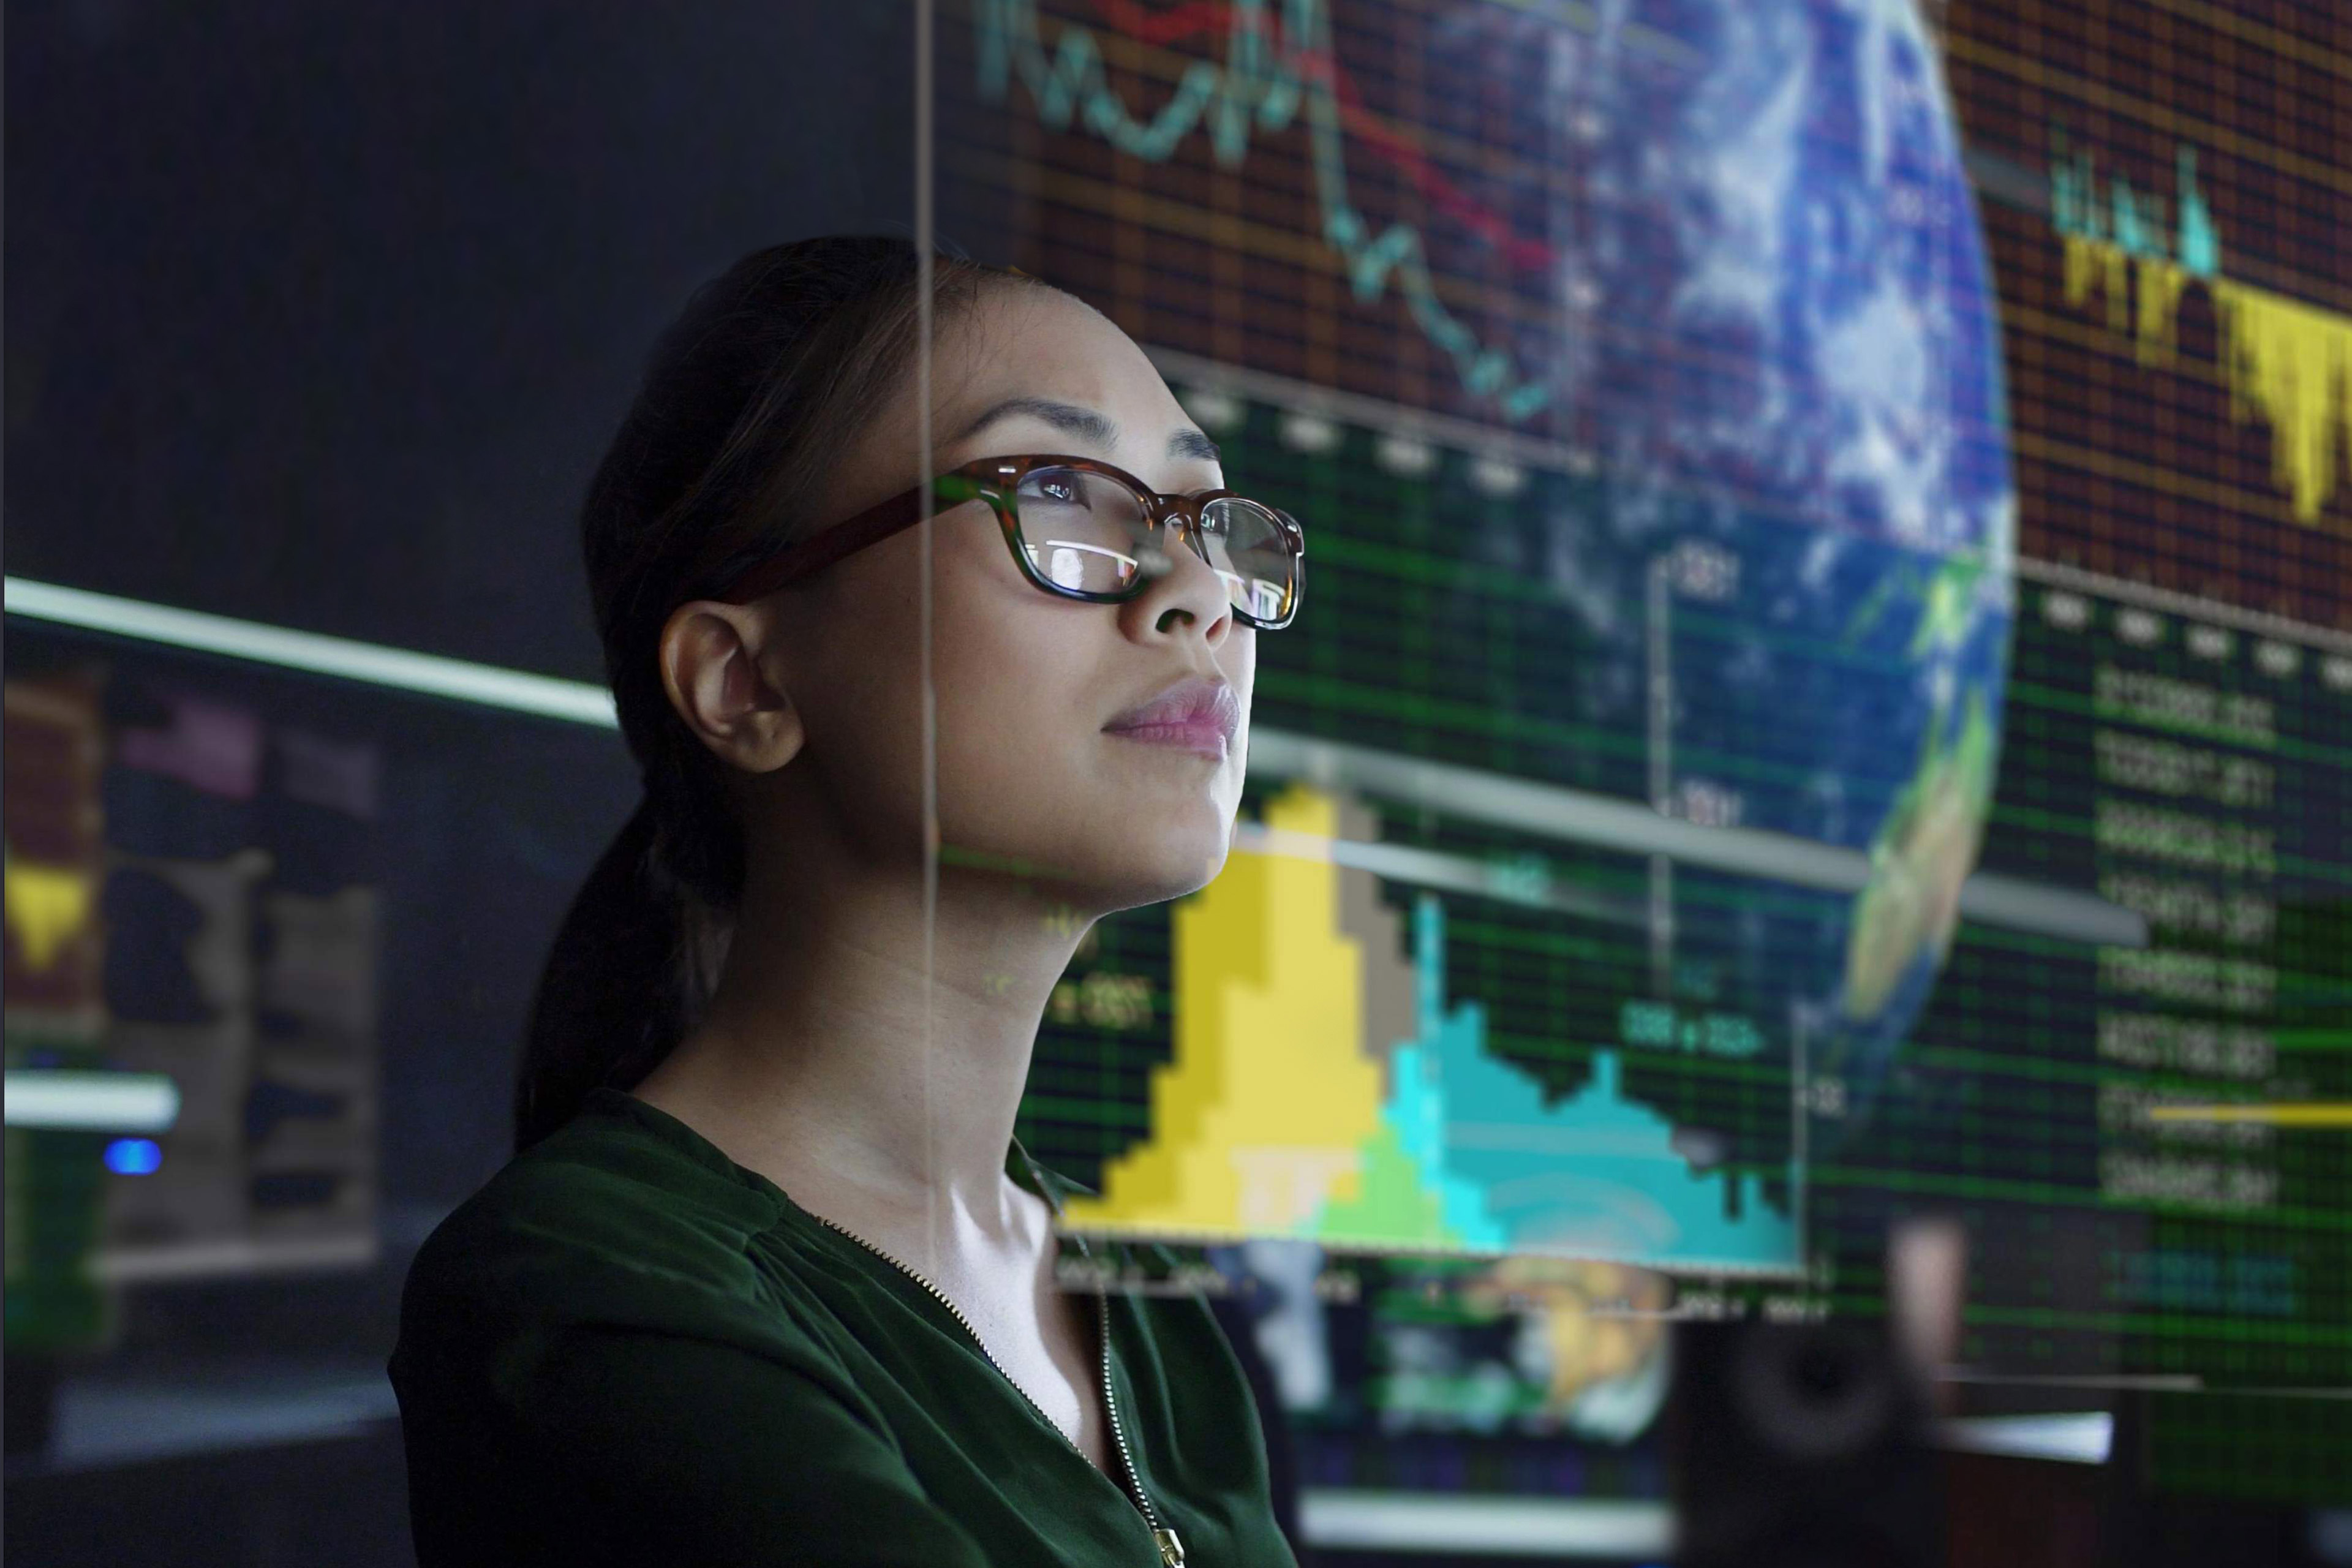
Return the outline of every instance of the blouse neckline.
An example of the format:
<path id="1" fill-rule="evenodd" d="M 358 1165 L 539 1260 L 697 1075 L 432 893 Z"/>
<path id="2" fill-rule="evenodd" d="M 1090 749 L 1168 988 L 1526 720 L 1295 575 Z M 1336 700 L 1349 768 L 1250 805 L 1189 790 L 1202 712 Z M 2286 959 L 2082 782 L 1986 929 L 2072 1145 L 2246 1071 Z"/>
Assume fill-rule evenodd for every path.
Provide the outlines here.
<path id="1" fill-rule="evenodd" d="M 606 1086 L 593 1087 L 583 1100 L 582 1110 L 622 1116 L 647 1128 L 667 1142 L 715 1170 L 732 1174 L 735 1179 L 790 1210 L 813 1219 L 817 1218 L 770 1178 L 740 1163 L 687 1123 L 664 1110 L 625 1090 Z M 1010 1138 L 1003 1169 L 1018 1185 L 1045 1201 L 1058 1222 L 1065 1211 L 1057 1178 L 1039 1165 L 1021 1143 L 1016 1134 Z"/>

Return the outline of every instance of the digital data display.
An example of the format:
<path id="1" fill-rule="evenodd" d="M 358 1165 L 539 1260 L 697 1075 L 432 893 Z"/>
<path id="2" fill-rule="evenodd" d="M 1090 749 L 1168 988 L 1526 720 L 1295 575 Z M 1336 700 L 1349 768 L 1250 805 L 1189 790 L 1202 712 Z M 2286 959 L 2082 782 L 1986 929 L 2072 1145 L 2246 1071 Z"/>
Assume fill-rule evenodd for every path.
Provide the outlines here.
<path id="1" fill-rule="evenodd" d="M 1454 1263 L 1472 1298 L 1502 1261 L 1556 1257 L 1679 1279 L 1684 1301 L 1795 1315 L 1881 1315 L 1886 1228 L 1907 1214 L 1959 1214 L 1973 1236 L 1961 1373 L 2161 1386 L 2158 1473 L 2184 1489 L 2291 1498 L 2329 1490 L 2347 1372 L 2352 827 L 2352 294 L 2338 257 L 2352 177 L 2336 113 L 2346 60 L 2320 37 L 2207 5 L 1654 6 L 970 0 L 939 15 L 936 226 L 940 238 L 1073 289 L 1130 331 L 1223 450 L 1226 483 L 1294 510 L 1308 529 L 1306 609 L 1259 645 L 1249 797 L 1226 874 L 1194 898 L 1107 921 L 1080 953 L 1041 1035 L 1023 1134 L 1105 1195 L 1082 1224 L 1191 1246 L 1312 1241 L 1338 1279 Z"/>

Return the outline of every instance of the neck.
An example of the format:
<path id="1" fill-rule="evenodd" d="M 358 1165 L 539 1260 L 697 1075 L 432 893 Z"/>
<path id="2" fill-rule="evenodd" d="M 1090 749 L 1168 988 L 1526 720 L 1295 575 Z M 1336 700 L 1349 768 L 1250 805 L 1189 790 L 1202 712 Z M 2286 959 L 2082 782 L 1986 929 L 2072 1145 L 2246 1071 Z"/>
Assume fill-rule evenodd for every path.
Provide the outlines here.
<path id="1" fill-rule="evenodd" d="M 827 1199 L 876 1225 L 929 1226 L 929 1246 L 953 1253 L 1006 1243 L 1024 1230 L 1003 1166 L 1044 1009 L 1092 915 L 1075 913 L 1050 891 L 1006 876 L 941 866 L 928 944 L 920 865 L 886 874 L 805 843 L 793 847 L 786 868 L 753 866 L 713 1002 L 704 1020 L 636 1091 L 652 1103 L 689 1109 L 687 1119 L 740 1164 L 772 1175 L 790 1193 L 794 1180 L 820 1184 Z"/>

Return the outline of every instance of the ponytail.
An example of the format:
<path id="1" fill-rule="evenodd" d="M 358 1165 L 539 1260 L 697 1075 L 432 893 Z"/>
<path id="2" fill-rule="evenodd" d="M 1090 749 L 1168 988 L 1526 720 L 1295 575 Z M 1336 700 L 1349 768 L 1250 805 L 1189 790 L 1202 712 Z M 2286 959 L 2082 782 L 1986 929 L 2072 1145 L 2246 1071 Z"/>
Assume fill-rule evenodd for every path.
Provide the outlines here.
<path id="1" fill-rule="evenodd" d="M 673 890 L 660 887 L 653 858 L 656 810 L 648 795 L 602 855 L 570 906 L 541 973 L 515 1090 L 515 1149 L 518 1153 L 571 1119 L 593 1087 L 631 1088 L 651 1071 L 682 1032 L 679 956 L 684 914 Z"/>

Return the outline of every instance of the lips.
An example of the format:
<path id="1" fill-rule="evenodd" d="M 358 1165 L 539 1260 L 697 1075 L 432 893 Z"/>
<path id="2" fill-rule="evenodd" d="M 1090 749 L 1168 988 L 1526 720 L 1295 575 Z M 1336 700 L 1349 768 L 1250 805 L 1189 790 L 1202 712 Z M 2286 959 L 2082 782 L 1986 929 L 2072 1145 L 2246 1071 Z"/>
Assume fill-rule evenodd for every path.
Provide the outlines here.
<path id="1" fill-rule="evenodd" d="M 1229 684 L 1195 678 L 1179 683 L 1148 701 L 1120 713 L 1104 726 L 1105 731 L 1139 741 L 1176 745 L 1222 755 L 1229 748 L 1240 722 L 1239 702 Z"/>

